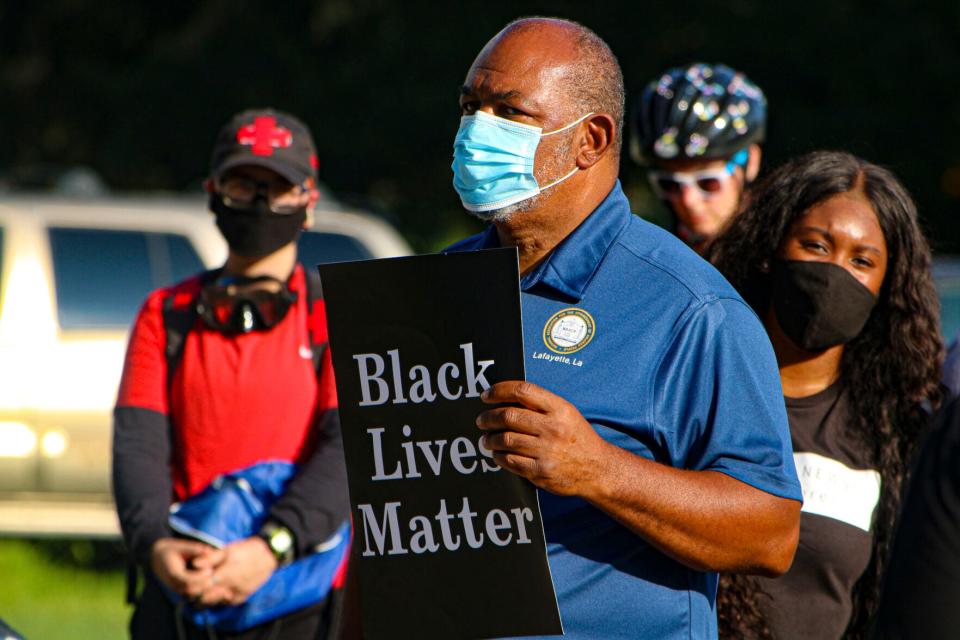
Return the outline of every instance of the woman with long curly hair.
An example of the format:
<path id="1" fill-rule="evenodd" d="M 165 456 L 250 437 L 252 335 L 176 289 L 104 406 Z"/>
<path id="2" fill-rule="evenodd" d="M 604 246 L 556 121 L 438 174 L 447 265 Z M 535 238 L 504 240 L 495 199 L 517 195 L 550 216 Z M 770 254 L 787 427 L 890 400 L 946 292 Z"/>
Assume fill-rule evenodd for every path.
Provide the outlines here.
<path id="1" fill-rule="evenodd" d="M 794 159 L 771 173 L 753 190 L 749 204 L 711 248 L 708 257 L 748 301 L 763 321 L 777 356 L 804 501 L 799 545 L 791 571 L 778 580 L 724 575 L 717 598 L 721 637 L 819 638 L 865 638 L 878 603 L 880 581 L 887 558 L 905 476 L 915 444 L 928 419 L 927 411 L 941 402 L 939 379 L 942 356 L 938 301 L 930 273 L 930 250 L 917 222 L 916 207 L 893 173 L 847 153 L 820 150 Z"/>

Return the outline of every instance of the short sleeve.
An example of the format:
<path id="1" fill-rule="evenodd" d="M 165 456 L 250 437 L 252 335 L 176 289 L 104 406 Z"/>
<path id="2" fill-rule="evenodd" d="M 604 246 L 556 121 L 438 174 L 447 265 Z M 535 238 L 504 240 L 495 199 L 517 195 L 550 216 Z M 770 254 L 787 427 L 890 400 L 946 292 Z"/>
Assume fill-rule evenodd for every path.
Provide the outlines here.
<path id="1" fill-rule="evenodd" d="M 801 492 L 794 464 L 788 423 L 777 364 L 767 335 L 755 314 L 742 301 L 731 298 L 720 298 L 701 303 L 688 311 L 663 356 L 655 380 L 655 418 L 669 434 L 674 465 L 686 469 L 719 471 L 765 492 L 789 499 L 801 500 Z"/>
<path id="2" fill-rule="evenodd" d="M 168 413 L 165 345 L 166 341 L 161 309 L 162 297 L 155 292 L 146 301 L 140 311 L 134 324 L 129 341 L 117 399 L 117 407 L 138 407 L 152 410 L 165 415 Z"/>

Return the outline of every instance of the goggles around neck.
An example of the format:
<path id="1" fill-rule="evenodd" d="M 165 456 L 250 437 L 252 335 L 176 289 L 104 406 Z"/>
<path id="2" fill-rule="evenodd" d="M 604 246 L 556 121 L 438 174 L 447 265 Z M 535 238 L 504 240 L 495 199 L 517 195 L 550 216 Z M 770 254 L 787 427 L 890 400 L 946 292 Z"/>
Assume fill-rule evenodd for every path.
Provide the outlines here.
<path id="1" fill-rule="evenodd" d="M 269 330 L 283 320 L 290 308 L 297 299 L 297 294 L 289 290 L 287 284 L 270 276 L 230 276 L 217 278 L 202 288 L 196 303 L 196 310 L 198 314 L 209 327 L 226 334 L 245 334 L 254 331 Z M 264 285 L 280 286 L 275 290 Z"/>
<path id="2" fill-rule="evenodd" d="M 688 172 L 671 172 L 652 170 L 648 172 L 649 181 L 657 197 L 665 200 L 681 196 L 684 187 L 696 189 L 704 200 L 713 198 L 722 191 L 727 182 L 733 175 L 737 167 L 745 167 L 749 155 L 747 149 L 740 149 L 727 163 L 723 168 Z"/>

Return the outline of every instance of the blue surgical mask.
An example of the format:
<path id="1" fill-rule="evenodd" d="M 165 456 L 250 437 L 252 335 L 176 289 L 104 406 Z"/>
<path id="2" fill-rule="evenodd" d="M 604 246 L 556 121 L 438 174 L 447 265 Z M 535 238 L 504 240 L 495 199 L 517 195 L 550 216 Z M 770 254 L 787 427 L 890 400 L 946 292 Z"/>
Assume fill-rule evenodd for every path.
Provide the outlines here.
<path id="1" fill-rule="evenodd" d="M 485 212 L 503 208 L 531 198 L 543 191 L 560 183 L 577 172 L 577 166 L 567 174 L 540 188 L 534 174 L 534 157 L 541 138 L 559 133 L 577 125 L 593 113 L 588 113 L 570 124 L 549 133 L 543 133 L 541 128 L 516 122 L 478 111 L 475 115 L 463 116 L 455 139 L 452 168 L 454 174 L 453 185 L 466 209 L 473 212 Z"/>

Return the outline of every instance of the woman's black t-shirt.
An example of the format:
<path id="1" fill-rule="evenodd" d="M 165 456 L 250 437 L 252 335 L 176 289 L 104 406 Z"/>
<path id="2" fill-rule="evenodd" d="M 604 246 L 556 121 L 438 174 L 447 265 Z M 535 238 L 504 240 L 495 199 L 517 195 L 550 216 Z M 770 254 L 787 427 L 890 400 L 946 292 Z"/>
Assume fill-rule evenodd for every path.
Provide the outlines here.
<path id="1" fill-rule="evenodd" d="M 852 612 L 851 594 L 853 586 L 867 567 L 871 558 L 873 514 L 880 494 L 880 475 L 872 468 L 871 457 L 848 432 L 849 414 L 848 403 L 837 383 L 821 392 L 804 398 L 785 398 L 797 470 L 803 493 L 799 544 L 793 564 L 787 574 L 777 579 L 757 579 L 769 598 L 761 597 L 759 605 L 775 637 L 779 639 L 840 639 L 850 620 Z"/>

